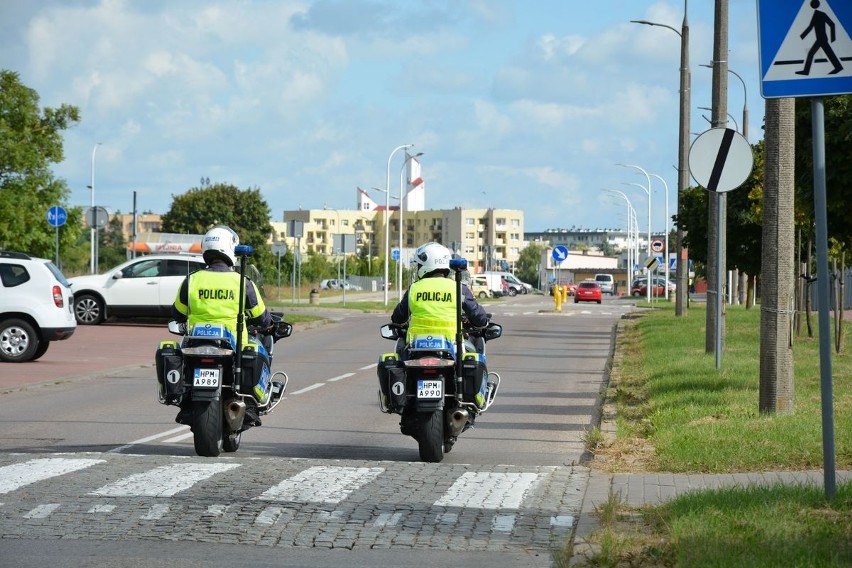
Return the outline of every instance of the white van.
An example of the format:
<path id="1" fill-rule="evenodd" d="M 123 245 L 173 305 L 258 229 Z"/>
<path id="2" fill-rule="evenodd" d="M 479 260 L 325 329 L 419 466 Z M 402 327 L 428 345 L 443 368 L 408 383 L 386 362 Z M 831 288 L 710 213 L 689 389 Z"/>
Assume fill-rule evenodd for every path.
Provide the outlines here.
<path id="1" fill-rule="evenodd" d="M 493 272 L 486 272 L 482 273 L 471 275 L 479 281 L 484 280 L 494 297 L 500 297 L 506 294 L 508 292 L 503 288 L 502 279 L 499 273 Z"/>
<path id="2" fill-rule="evenodd" d="M 615 294 L 615 285 L 614 278 L 612 274 L 595 274 L 594 280 L 600 285 L 602 293 L 608 294 L 611 296 Z"/>
<path id="3" fill-rule="evenodd" d="M 532 286 L 521 281 L 514 275 L 512 273 L 500 271 L 488 271 L 481 274 L 491 275 L 495 275 L 499 278 L 502 278 L 506 280 L 508 285 L 508 293 L 511 297 L 517 294 L 526 294 L 532 291 Z"/>

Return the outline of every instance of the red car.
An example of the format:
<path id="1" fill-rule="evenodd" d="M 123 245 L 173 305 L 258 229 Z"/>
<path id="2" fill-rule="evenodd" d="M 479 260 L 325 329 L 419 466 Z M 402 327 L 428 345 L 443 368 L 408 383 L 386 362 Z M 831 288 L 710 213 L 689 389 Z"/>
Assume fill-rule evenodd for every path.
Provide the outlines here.
<path id="1" fill-rule="evenodd" d="M 574 302 L 578 303 L 581 301 L 594 301 L 600 305 L 602 301 L 602 291 L 600 286 L 597 282 L 591 281 L 584 281 L 579 283 L 574 298 Z"/>

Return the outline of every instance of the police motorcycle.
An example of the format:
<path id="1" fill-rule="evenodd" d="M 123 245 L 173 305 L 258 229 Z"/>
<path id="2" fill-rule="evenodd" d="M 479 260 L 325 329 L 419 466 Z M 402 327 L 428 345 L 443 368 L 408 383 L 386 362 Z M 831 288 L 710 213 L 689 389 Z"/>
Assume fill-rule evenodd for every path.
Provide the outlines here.
<path id="1" fill-rule="evenodd" d="M 381 354 L 377 370 L 380 386 L 378 394 L 380 410 L 385 413 L 401 415 L 400 428 L 403 434 L 413 437 L 418 443 L 420 459 L 425 462 L 441 462 L 445 454 L 451 451 L 459 435 L 474 425 L 476 417 L 488 410 L 494 401 L 500 384 L 500 375 L 487 370 L 483 343 L 501 337 L 502 325 L 491 322 L 484 328 L 472 327 L 462 313 L 462 281 L 468 265 L 464 258 L 450 259 L 450 269 L 454 274 L 456 285 L 456 338 L 435 335 L 417 336 L 403 348 L 402 358 L 398 352 Z M 404 325 L 389 323 L 380 328 L 381 337 L 391 340 L 405 340 L 408 329 Z M 482 347 L 479 352 L 474 348 L 477 338 Z"/>
<path id="2" fill-rule="evenodd" d="M 246 259 L 253 251 L 252 246 L 238 245 L 234 250 L 240 261 L 239 313 L 237 317 L 236 336 L 221 324 L 197 323 L 189 328 L 186 323 L 171 321 L 168 326 L 169 332 L 183 337 L 180 342 L 171 340 L 161 342 L 156 354 L 156 366 L 158 382 L 158 402 L 181 407 L 182 422 L 190 424 L 193 435 L 195 452 L 200 456 L 217 457 L 222 451 L 235 452 L 239 448 L 242 432 L 252 427 L 261 425 L 260 417 L 269 413 L 280 403 L 289 378 L 283 371 L 271 372 L 274 342 L 292 335 L 292 325 L 282 320 L 279 314 L 272 313 L 273 324 L 266 329 L 248 325 L 249 335 L 259 339 L 242 346 L 244 323 L 244 304 Z"/>

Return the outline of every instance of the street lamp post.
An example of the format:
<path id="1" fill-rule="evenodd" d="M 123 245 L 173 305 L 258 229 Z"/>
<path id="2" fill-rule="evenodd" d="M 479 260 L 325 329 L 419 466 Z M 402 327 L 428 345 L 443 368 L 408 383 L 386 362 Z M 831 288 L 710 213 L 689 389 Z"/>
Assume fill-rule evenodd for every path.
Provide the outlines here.
<path id="1" fill-rule="evenodd" d="M 681 41 L 680 52 L 680 86 L 678 164 L 678 192 L 677 209 L 678 221 L 676 239 L 677 269 L 676 306 L 675 310 L 676 316 L 686 316 L 688 307 L 687 299 L 688 287 L 688 266 L 687 259 L 683 258 L 683 230 L 682 201 L 681 197 L 689 186 L 688 158 L 690 143 L 689 117 L 691 85 L 691 77 L 689 69 L 689 28 L 687 15 L 688 11 L 688 0 L 684 0 L 684 15 L 680 31 L 670 26 L 644 20 L 632 20 L 632 22 L 647 25 L 664 27 L 679 35 Z"/>
<path id="2" fill-rule="evenodd" d="M 664 184 L 665 198 L 665 219 L 664 228 L 665 232 L 664 239 L 664 248 L 665 252 L 664 256 L 665 268 L 665 290 L 664 294 L 667 301 L 669 299 L 668 288 L 670 275 L 669 260 L 669 238 L 670 226 L 668 191 L 668 186 L 665 180 L 659 175 L 651 173 L 650 175 L 660 180 Z"/>
<path id="3" fill-rule="evenodd" d="M 400 169 L 400 196 L 399 200 L 400 204 L 399 209 L 399 240 L 398 242 L 400 258 L 398 264 L 398 300 L 401 301 L 402 297 L 402 273 L 403 275 L 402 264 L 403 236 L 403 221 L 405 197 L 407 192 L 403 185 L 403 175 L 405 168 L 409 161 L 424 154 L 421 152 L 415 155 L 409 155 L 406 153 L 405 159 Z"/>
<path id="4" fill-rule="evenodd" d="M 748 139 L 748 125 L 749 113 L 747 103 L 747 88 L 744 80 L 739 74 L 729 68 L 728 67 L 727 71 L 738 78 L 742 84 L 744 92 L 744 98 L 742 114 L 742 128 L 740 130 L 744 138 Z M 700 66 L 712 69 L 714 64 L 700 64 Z"/>
<path id="5" fill-rule="evenodd" d="M 91 216 L 90 220 L 91 224 L 90 235 L 90 273 L 95 274 L 98 269 L 97 255 L 98 251 L 97 240 L 98 236 L 97 229 L 97 216 L 95 208 L 95 160 L 97 147 L 102 144 L 99 142 L 94 145 L 92 152 L 91 165 L 91 184 L 89 187 L 91 191 L 91 207 L 90 212 Z"/>
<path id="6" fill-rule="evenodd" d="M 384 303 L 386 307 L 388 303 L 389 269 L 389 260 L 390 252 L 389 245 L 390 241 L 389 236 L 390 223 L 389 216 L 390 194 L 389 188 L 390 180 L 390 163 L 395 153 L 400 150 L 413 147 L 413 144 L 405 144 L 397 147 L 390 153 L 387 164 L 386 186 L 384 191 L 386 195 L 385 220 L 385 244 L 384 267 L 384 279 L 383 283 L 384 293 Z"/>
<path id="7" fill-rule="evenodd" d="M 623 167 L 629 167 L 637 169 L 645 175 L 647 182 L 647 188 L 637 183 L 633 183 L 631 184 L 643 188 L 646 192 L 648 196 L 648 235 L 647 252 L 649 257 L 652 256 L 653 252 L 651 248 L 652 232 L 651 222 L 652 216 L 652 208 L 651 185 L 650 176 L 647 171 L 637 165 L 629 164 L 616 164 Z M 651 297 L 651 286 L 652 282 L 649 269 L 648 285 L 647 288 L 647 299 L 650 303 Z"/>
<path id="8" fill-rule="evenodd" d="M 629 199 L 625 193 L 617 190 L 606 190 L 624 199 L 627 206 L 627 254 L 627 284 L 628 294 L 629 296 L 633 278 L 633 267 L 637 259 L 633 258 L 633 252 L 631 242 L 633 227 L 632 223 L 635 216 L 635 211 Z"/>

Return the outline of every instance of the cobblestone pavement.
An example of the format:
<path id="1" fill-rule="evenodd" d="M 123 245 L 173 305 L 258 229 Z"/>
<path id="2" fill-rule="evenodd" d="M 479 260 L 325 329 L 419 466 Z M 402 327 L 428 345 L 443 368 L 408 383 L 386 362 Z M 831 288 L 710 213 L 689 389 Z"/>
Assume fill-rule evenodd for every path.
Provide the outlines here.
<path id="1" fill-rule="evenodd" d="M 570 466 L 487 466 L 361 461 L 224 457 L 216 459 L 131 455 L 112 453 L 76 453 L 72 454 L 0 454 L 0 528 L 4 538 L 87 539 L 91 540 L 156 539 L 260 545 L 357 549 L 433 549 L 459 551 L 539 551 L 546 554 L 568 536 L 578 516 L 589 475 L 587 468 Z"/>

